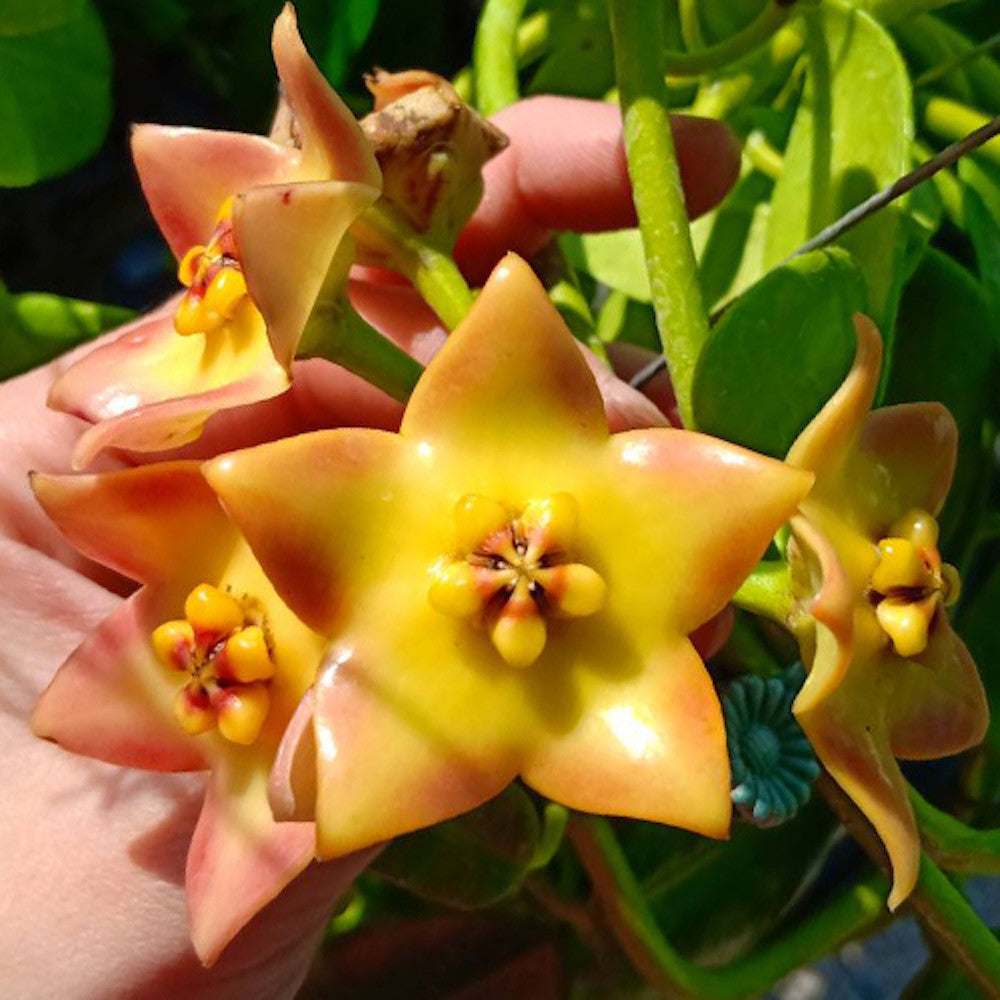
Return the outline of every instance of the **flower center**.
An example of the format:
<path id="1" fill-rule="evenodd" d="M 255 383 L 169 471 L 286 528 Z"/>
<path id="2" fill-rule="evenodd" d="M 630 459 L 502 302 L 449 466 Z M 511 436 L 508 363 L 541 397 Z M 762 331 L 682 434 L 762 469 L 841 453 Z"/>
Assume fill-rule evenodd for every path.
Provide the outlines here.
<path id="1" fill-rule="evenodd" d="M 958 599 L 960 588 L 959 574 L 953 566 L 943 563 L 937 546 L 939 530 L 936 520 L 924 510 L 912 510 L 899 519 L 892 527 L 889 536 L 878 542 L 879 560 L 870 580 L 868 595 L 880 625 L 890 639 L 897 654 L 906 657 L 917 656 L 927 648 L 930 632 L 941 606 L 950 606 Z"/>
<path id="2" fill-rule="evenodd" d="M 186 674 L 189 678 L 174 700 L 174 711 L 178 722 L 186 732 L 196 736 L 215 728 L 228 740 L 244 745 L 253 743 L 262 728 L 270 706 L 269 681 L 276 673 L 269 645 L 260 617 L 229 594 L 209 584 L 201 584 L 188 595 L 184 608 L 184 619 L 167 621 L 152 632 L 152 647 L 159 661 L 168 667 Z"/>
<path id="3" fill-rule="evenodd" d="M 592 568 L 573 560 L 570 554 L 576 533 L 579 512 L 575 499 L 565 492 L 529 502 L 519 514 L 513 514 L 497 500 L 470 494 L 459 500 L 454 514 L 460 557 L 442 561 L 435 566 L 428 598 L 435 609 L 451 616 L 476 621 L 488 629 L 495 648 L 509 666 L 526 667 L 534 663 L 543 651 L 547 636 L 546 617 L 588 617 L 602 608 L 606 594 L 606 583 Z"/>
<path id="4" fill-rule="evenodd" d="M 197 333 L 210 334 L 246 320 L 254 308 L 249 297 L 233 234 L 232 209 L 233 198 L 229 198 L 221 205 L 216 221 L 216 228 L 207 246 L 197 245 L 190 248 L 178 266 L 178 279 L 188 289 L 175 315 L 175 331 L 185 336 Z"/>

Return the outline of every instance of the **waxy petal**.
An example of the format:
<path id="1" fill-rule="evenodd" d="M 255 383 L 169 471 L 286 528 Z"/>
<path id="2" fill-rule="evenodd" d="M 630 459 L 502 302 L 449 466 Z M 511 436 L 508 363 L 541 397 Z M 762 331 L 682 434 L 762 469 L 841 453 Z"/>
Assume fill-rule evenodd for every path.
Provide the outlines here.
<path id="1" fill-rule="evenodd" d="M 314 719 L 317 749 L 317 850 L 319 857 L 337 857 L 400 834 L 440 822 L 470 810 L 498 794 L 514 777 L 518 768 L 513 755 L 498 738 L 497 718 L 506 715 L 495 699 L 477 706 L 462 690 L 447 693 L 446 680 L 435 680 L 427 656 L 438 652 L 425 640 L 410 657 L 389 662 L 366 651 L 361 654 L 346 644 L 336 646 L 316 685 Z M 431 684 L 429 696 L 417 702 L 410 699 L 415 683 Z M 450 711 L 451 705 L 463 712 L 460 718 Z M 472 689 L 484 687 L 472 677 Z M 445 675 L 454 680 L 454 670 Z"/>
<path id="2" fill-rule="evenodd" d="M 175 725 L 170 707 L 178 684 L 154 658 L 149 639 L 150 631 L 175 612 L 178 595 L 162 591 L 154 596 L 146 589 L 126 600 L 66 661 L 41 697 L 31 721 L 35 734 L 54 741 L 70 751 L 122 766 L 161 771 L 200 770 L 208 765 L 201 745 Z"/>
<path id="3" fill-rule="evenodd" d="M 618 682 L 580 672 L 576 697 L 587 704 L 587 711 L 568 732 L 549 733 L 533 750 L 523 771 L 524 781 L 544 795 L 577 810 L 641 818 L 682 827 L 712 837 L 726 837 L 730 825 L 729 766 L 720 704 L 703 662 L 688 643 L 656 651 L 633 677 Z"/>
<path id="4" fill-rule="evenodd" d="M 414 391 L 402 421 L 401 434 L 414 441 L 425 440 L 471 449 L 487 438 L 497 444 L 512 440 L 524 451 L 523 435 L 530 433 L 535 450 L 549 445 L 557 455 L 562 441 L 603 440 L 608 433 L 601 396 L 580 352 L 528 264 L 510 253 L 495 269 L 468 317 L 455 329 Z"/>
<path id="5" fill-rule="evenodd" d="M 286 175 L 296 156 L 295 151 L 277 146 L 265 137 L 222 131 L 144 124 L 134 127 L 132 135 L 132 153 L 144 195 L 152 213 L 176 258 L 181 259 L 190 247 L 207 242 L 212 235 L 219 210 L 224 201 L 236 193 L 257 185 L 274 183 Z"/>
<path id="6" fill-rule="evenodd" d="M 799 436 L 785 459 L 792 466 L 816 472 L 820 476 L 813 495 L 825 493 L 827 484 L 836 479 L 850 451 L 855 445 L 874 398 L 878 383 L 882 354 L 881 339 L 873 322 L 866 316 L 855 314 L 854 320 L 858 341 L 858 347 L 852 367 L 841 386 Z"/>
<path id="7" fill-rule="evenodd" d="M 917 662 L 908 661 L 901 668 L 906 670 L 906 682 L 899 684 L 887 710 L 887 723 L 892 749 L 896 756 L 908 760 L 929 760 L 958 753 L 977 745 L 984 739 L 989 722 L 989 711 L 985 693 L 976 666 L 964 644 L 945 621 L 931 631 L 929 646 Z"/>
<path id="8" fill-rule="evenodd" d="M 315 815 L 317 750 L 314 735 L 314 690 L 311 686 L 290 719 L 275 756 L 269 777 L 268 796 L 274 818 L 279 821 L 296 820 L 312 820 Z"/>
<path id="9" fill-rule="evenodd" d="M 293 129 L 301 145 L 301 160 L 295 173 L 295 180 L 338 179 L 378 188 L 382 184 L 379 168 L 354 116 L 332 88 L 308 54 L 299 34 L 294 9 L 289 2 L 276 20 L 272 38 L 272 51 L 284 92 L 283 96 L 294 117 Z"/>
<path id="10" fill-rule="evenodd" d="M 337 250 L 354 220 L 379 197 L 377 188 L 340 181 L 260 186 L 236 198 L 233 209 L 234 232 L 250 295 L 263 316 L 274 358 L 287 370 L 294 359 L 302 333 Z"/>
<path id="11" fill-rule="evenodd" d="M 353 428 L 317 432 L 226 455 L 205 465 L 205 474 L 231 516 L 238 523 L 279 594 L 309 626 L 329 636 L 345 601 L 345 588 L 367 582 L 367 573 L 360 581 L 354 571 L 378 536 L 391 537 L 384 528 L 396 521 L 396 495 L 405 480 L 399 469 L 404 452 L 397 435 L 380 431 Z M 325 529 L 331 511 L 336 511 L 336 532 Z"/>
<path id="12" fill-rule="evenodd" d="M 31 481 L 36 497 L 62 533 L 85 555 L 137 581 L 170 583 L 191 573 L 191 557 L 196 553 L 206 574 L 213 572 L 212 552 L 218 553 L 219 568 L 238 538 L 236 530 L 228 521 L 195 462 L 173 462 L 99 475 L 67 476 L 33 475 Z"/>
<path id="13" fill-rule="evenodd" d="M 194 947 L 203 964 L 212 965 L 223 950 L 248 921 L 308 866 L 314 855 L 314 826 L 310 823 L 277 823 L 272 817 L 266 794 L 267 761 L 252 749 L 217 766 L 210 781 L 202 811 L 191 842 L 186 869 L 186 884 Z M 343 878 L 340 892 L 346 889 L 368 862 L 368 854 L 338 860 Z M 340 893 L 333 891 L 331 901 Z"/>

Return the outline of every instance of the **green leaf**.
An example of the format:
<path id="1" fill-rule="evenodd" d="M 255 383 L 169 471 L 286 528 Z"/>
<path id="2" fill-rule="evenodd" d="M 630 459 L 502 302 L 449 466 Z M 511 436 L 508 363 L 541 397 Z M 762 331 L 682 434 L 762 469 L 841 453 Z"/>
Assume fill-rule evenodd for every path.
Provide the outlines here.
<path id="1" fill-rule="evenodd" d="M 1000 752 L 1000 631 L 997 627 L 997 622 L 1000 618 L 1000 566 L 993 566 L 985 580 L 976 590 L 973 596 L 961 606 L 956 624 L 978 667 L 986 690 L 990 708 L 990 723 L 987 740 L 994 753 Z"/>
<path id="2" fill-rule="evenodd" d="M 10 378 L 49 361 L 73 347 L 129 320 L 134 315 L 130 310 L 67 298 L 45 293 L 24 293 L 11 296 L 0 284 L 0 379 Z"/>
<path id="3" fill-rule="evenodd" d="M 431 900 L 462 908 L 486 907 L 516 890 L 534 864 L 541 835 L 541 824 L 532 800 L 519 785 L 511 785 L 497 797 L 474 811 L 447 822 L 396 839 L 372 866 L 376 871 L 393 882 Z"/>
<path id="4" fill-rule="evenodd" d="M 808 84 L 795 119 L 785 152 L 783 173 L 775 186 L 765 246 L 765 266 L 777 264 L 825 226 L 909 170 L 913 129 L 910 87 L 905 66 L 890 36 L 872 17 L 837 0 L 831 0 L 805 13 L 808 25 L 806 48 L 809 63 Z M 888 337 L 903 276 L 905 240 L 901 225 L 901 207 L 897 202 L 866 220 L 843 237 L 840 243 L 852 252 L 866 279 L 872 314 Z"/>
<path id="5" fill-rule="evenodd" d="M 938 399 L 953 413 L 959 430 L 959 458 L 954 481 L 942 518 L 942 531 L 947 544 L 951 532 L 968 514 L 968 504 L 985 469 L 980 435 L 987 408 L 994 393 L 996 374 L 996 342 L 991 331 L 991 313 L 981 287 L 965 269 L 941 252 L 930 249 L 903 293 L 898 320 L 898 336 L 892 350 L 892 362 L 884 400 L 885 404 Z"/>
<path id="6" fill-rule="evenodd" d="M 589 234 L 565 233 L 559 237 L 559 244 L 568 261 L 577 269 L 587 272 L 597 281 L 613 289 L 626 293 L 630 298 L 643 303 L 652 302 L 641 236 L 637 228 L 612 232 Z"/>
<path id="7" fill-rule="evenodd" d="M 527 94 L 554 93 L 602 99 L 615 84 L 614 66 L 606 0 L 551 0 L 543 6 L 550 11 L 549 35 L 551 46 L 526 88 Z"/>
<path id="8" fill-rule="evenodd" d="M 111 116 L 110 84 L 111 57 L 100 18 L 86 0 L 0 0 L 0 152 L 0 186 L 19 187 L 65 172 L 92 154 L 103 141 Z"/>
<path id="9" fill-rule="evenodd" d="M 856 266 L 845 252 L 837 249 L 813 252 L 769 273 L 728 309 L 712 332 L 701 355 L 695 377 L 693 402 L 698 429 L 775 457 L 783 457 L 794 440 L 840 384 L 852 361 L 856 341 L 851 314 L 865 309 L 864 283 Z"/>
<path id="10" fill-rule="evenodd" d="M 369 37 L 379 9 L 379 0 L 335 0 L 331 9 L 327 43 L 322 56 L 321 67 L 333 86 L 340 87 L 346 82 L 353 59 Z"/>

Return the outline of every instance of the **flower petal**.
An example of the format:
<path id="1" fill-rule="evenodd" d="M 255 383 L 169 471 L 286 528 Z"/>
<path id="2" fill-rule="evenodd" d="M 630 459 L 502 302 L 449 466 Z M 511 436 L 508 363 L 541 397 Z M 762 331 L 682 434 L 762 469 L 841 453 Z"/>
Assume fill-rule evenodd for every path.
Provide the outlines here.
<path id="1" fill-rule="evenodd" d="M 55 741 L 68 750 L 117 765 L 159 771 L 200 770 L 208 765 L 198 741 L 185 734 L 174 722 L 170 707 L 176 688 L 167 670 L 154 659 L 149 639 L 151 631 L 173 611 L 179 595 L 144 589 L 127 600 L 69 657 L 41 697 L 31 721 L 35 735 Z"/>
<path id="2" fill-rule="evenodd" d="M 278 821 L 297 820 L 312 820 L 315 814 L 317 754 L 314 732 L 314 690 L 310 688 L 291 717 L 275 756 L 269 777 L 268 796 L 273 815 Z"/>
<path id="3" fill-rule="evenodd" d="M 838 390 L 793 443 L 785 460 L 792 466 L 813 471 L 822 476 L 813 493 L 823 492 L 826 483 L 836 479 L 845 459 L 857 440 L 877 389 L 882 357 L 881 339 L 873 322 L 866 316 L 855 314 L 854 320 L 858 344 L 852 368 Z"/>
<path id="4" fill-rule="evenodd" d="M 187 857 L 186 882 L 194 948 L 203 963 L 211 966 L 222 951 L 247 922 L 308 866 L 314 856 L 314 826 L 310 823 L 278 823 L 272 818 L 266 795 L 267 760 L 252 752 L 217 763 Z M 330 892 L 331 902 L 348 887 L 370 860 L 371 851 L 334 861 L 342 875 Z"/>
<path id="5" fill-rule="evenodd" d="M 984 738 L 989 721 L 989 711 L 984 690 L 975 663 L 962 641 L 943 618 L 932 628 L 928 649 L 917 660 L 899 664 L 906 673 L 906 682 L 899 684 L 887 708 L 889 733 L 893 752 L 900 758 L 912 760 L 929 760 L 958 753 L 978 744 Z"/>
<path id="6" fill-rule="evenodd" d="M 272 39 L 273 56 L 284 91 L 284 98 L 291 107 L 301 144 L 301 161 L 295 175 L 299 180 L 317 180 L 334 179 L 353 182 L 377 188 L 381 187 L 381 175 L 378 166 L 354 116 L 328 83 L 307 52 L 299 34 L 294 8 L 288 2 L 275 22 Z"/>
<path id="7" fill-rule="evenodd" d="M 401 434 L 413 440 L 439 441 L 476 451 L 487 441 L 498 443 L 515 439 L 522 450 L 529 435 L 533 451 L 551 446 L 557 455 L 564 441 L 601 440 L 608 432 L 600 393 L 573 338 L 527 263 L 509 253 L 493 272 L 469 316 L 456 328 L 414 391 L 403 419 Z"/>
<path id="8" fill-rule="evenodd" d="M 683 430 L 661 429 L 627 432 L 613 436 L 605 461 L 590 474 L 578 497 L 582 508 L 599 514 L 587 535 L 602 547 L 602 560 L 620 579 L 608 579 L 609 588 L 632 592 L 645 607 L 635 612 L 646 618 L 641 628 L 658 628 L 661 635 L 675 629 L 686 636 L 720 611 L 765 551 L 775 531 L 791 517 L 811 485 L 812 475 L 722 441 Z M 642 582 L 662 579 L 656 587 Z M 671 592 L 668 600 L 661 595 L 665 587 Z M 733 497 L 741 497 L 738 509 L 733 504 Z"/>
<path id="9" fill-rule="evenodd" d="M 283 149 L 264 137 L 224 131 L 142 124 L 135 127 L 132 134 L 132 153 L 145 198 L 174 255 L 179 259 L 193 246 L 207 242 L 212 235 L 220 207 L 227 198 L 250 187 L 280 181 L 295 158 L 293 151 Z"/>
<path id="10" fill-rule="evenodd" d="M 205 465 L 205 475 L 244 534 L 279 594 L 307 625 L 330 636 L 343 603 L 347 586 L 362 583 L 355 570 L 373 557 L 366 552 L 379 537 L 378 552 L 386 552 L 398 539 L 396 508 L 401 476 L 398 468 L 405 449 L 396 435 L 374 430 L 350 428 L 312 433 L 226 455 Z"/>
<path id="11" fill-rule="evenodd" d="M 173 462 L 99 475 L 65 476 L 32 475 L 31 483 L 37 499 L 62 533 L 85 555 L 131 578 L 143 582 L 170 581 L 190 572 L 191 553 L 198 553 L 204 573 L 213 572 L 211 553 L 216 552 L 220 567 L 238 538 L 195 462 Z"/>
<path id="12" fill-rule="evenodd" d="M 715 837 L 726 837 L 731 817 L 729 767 L 720 705 L 707 671 L 692 647 L 687 642 L 655 652 L 632 678 L 622 680 L 578 673 L 578 697 L 587 705 L 577 724 L 566 732 L 550 734 L 533 750 L 523 771 L 524 781 L 542 794 L 574 809 L 653 820 Z"/>
<path id="13" fill-rule="evenodd" d="M 849 464 L 846 472 L 852 483 L 852 492 L 866 491 L 863 501 L 870 507 L 870 519 L 877 534 L 885 535 L 893 521 L 912 508 L 922 509 L 935 516 L 939 513 L 951 485 L 958 452 L 958 430 L 951 413 L 940 403 L 913 403 L 882 408 L 872 412 L 865 421 L 857 455 Z"/>
<path id="14" fill-rule="evenodd" d="M 498 699 L 476 702 L 463 691 L 447 691 L 447 680 L 455 678 L 452 672 L 437 680 L 429 656 L 438 657 L 437 645 L 426 641 L 405 659 L 382 660 L 376 655 L 361 655 L 346 642 L 335 649 L 326 669 L 322 672 L 315 688 L 315 726 L 318 751 L 316 816 L 318 856 L 337 857 L 397 835 L 437 823 L 472 809 L 499 793 L 516 775 L 515 759 L 499 738 L 497 719 L 507 717 Z M 430 685 L 430 695 L 412 699 L 415 684 Z M 473 687 L 481 687 L 471 670 L 468 678 Z"/>
<path id="15" fill-rule="evenodd" d="M 894 910 L 911 892 L 917 880 L 921 847 L 905 781 L 896 762 L 890 742 L 885 715 L 892 700 L 906 686 L 897 682 L 896 670 L 882 669 L 876 659 L 860 663 L 857 659 L 837 690 L 807 711 L 797 711 L 796 716 L 823 765 L 871 822 L 887 850 L 893 871 L 893 886 L 887 904 Z"/>
<path id="16" fill-rule="evenodd" d="M 287 370 L 292 364 L 300 338 L 339 245 L 353 221 L 379 197 L 377 188 L 345 182 L 319 182 L 257 187 L 236 198 L 233 210 L 234 232 L 250 295 L 264 318 L 274 358 Z"/>

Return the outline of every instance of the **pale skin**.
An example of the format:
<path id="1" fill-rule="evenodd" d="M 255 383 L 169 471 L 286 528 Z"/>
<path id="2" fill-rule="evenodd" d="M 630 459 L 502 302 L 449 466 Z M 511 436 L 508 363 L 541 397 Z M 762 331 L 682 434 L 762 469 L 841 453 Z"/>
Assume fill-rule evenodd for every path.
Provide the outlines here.
<path id="1" fill-rule="evenodd" d="M 61 662 L 96 624 L 112 612 L 131 584 L 81 558 L 62 540 L 33 499 L 27 484 L 28 471 L 66 472 L 81 422 L 44 408 L 47 389 L 69 362 L 61 360 L 0 386 L 0 423 L 4 460 L 0 475 L 0 548 L 5 584 L 0 590 L 0 756 L 5 807 L 0 836 L 0 979 L 8 995 L 65 1000 L 175 997 L 212 1000 L 294 997 L 333 903 L 324 866 L 314 865 L 244 929 L 211 971 L 200 967 L 189 943 L 183 888 L 184 859 L 202 798 L 204 778 L 128 771 L 75 756 L 33 737 L 27 722 L 36 699 Z M 459 241 L 456 256 L 471 280 L 479 282 L 506 249 L 533 254 L 554 228 L 613 229 L 634 223 L 617 111 L 609 106 L 546 97 L 512 106 L 495 119 L 513 140 L 509 149 L 487 167 L 485 200 Z M 318 427 L 357 424 L 394 428 L 401 407 L 364 383 L 322 361 L 299 364 L 293 389 L 277 399 L 213 418 L 203 438 L 185 453 L 205 455 Z M 679 121 L 676 134 L 689 208 L 696 215 L 718 202 L 736 177 L 739 150 L 729 133 L 712 123 Z M 356 304 L 368 317 L 424 361 L 444 335 L 431 313 L 403 286 L 358 278 L 351 284 Z M 665 422 L 660 409 L 607 375 L 601 381 L 612 424 L 617 428 Z M 662 381 L 650 393 L 665 411 L 673 401 Z M 132 463 L 124 457 L 104 457 L 96 468 L 109 469 Z"/>

